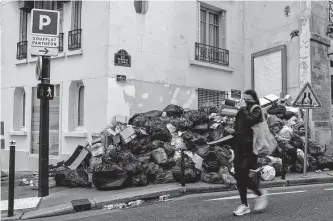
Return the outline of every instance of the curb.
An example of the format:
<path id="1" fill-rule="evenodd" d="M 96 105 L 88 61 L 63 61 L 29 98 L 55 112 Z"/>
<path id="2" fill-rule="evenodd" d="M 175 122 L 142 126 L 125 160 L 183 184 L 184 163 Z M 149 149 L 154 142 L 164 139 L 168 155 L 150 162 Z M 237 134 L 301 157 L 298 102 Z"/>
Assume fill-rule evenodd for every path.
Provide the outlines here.
<path id="1" fill-rule="evenodd" d="M 111 198 L 105 197 L 97 197 L 85 199 L 75 200 L 71 201 L 71 203 L 58 205 L 50 207 L 27 212 L 23 213 L 23 214 L 20 218 L 21 220 L 54 216 L 62 215 L 85 211 L 91 210 L 102 209 L 104 205 L 126 203 L 133 201 L 140 200 L 149 201 L 158 200 L 161 195 L 169 195 L 171 199 L 187 195 L 204 193 L 221 192 L 236 190 L 234 186 L 232 187 L 224 185 L 213 185 L 215 186 L 201 187 L 178 187 L 174 189 L 166 191 L 162 191 L 153 193 L 145 194 L 132 197 L 126 197 L 118 199 Z M 332 177 L 314 178 L 305 178 L 297 180 L 277 180 L 264 182 L 260 183 L 262 188 L 280 187 L 292 186 L 305 185 L 325 183 L 333 183 L 333 175 Z"/>

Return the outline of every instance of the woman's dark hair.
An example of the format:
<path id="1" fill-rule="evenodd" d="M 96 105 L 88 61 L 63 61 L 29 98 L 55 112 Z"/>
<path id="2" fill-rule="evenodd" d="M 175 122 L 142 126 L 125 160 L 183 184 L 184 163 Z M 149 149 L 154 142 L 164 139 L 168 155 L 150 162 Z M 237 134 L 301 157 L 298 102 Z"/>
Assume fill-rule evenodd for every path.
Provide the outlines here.
<path id="1" fill-rule="evenodd" d="M 247 90 L 243 93 L 249 95 L 253 98 L 253 99 L 255 102 L 255 104 L 260 105 L 259 99 L 257 94 L 254 90 L 250 89 Z"/>

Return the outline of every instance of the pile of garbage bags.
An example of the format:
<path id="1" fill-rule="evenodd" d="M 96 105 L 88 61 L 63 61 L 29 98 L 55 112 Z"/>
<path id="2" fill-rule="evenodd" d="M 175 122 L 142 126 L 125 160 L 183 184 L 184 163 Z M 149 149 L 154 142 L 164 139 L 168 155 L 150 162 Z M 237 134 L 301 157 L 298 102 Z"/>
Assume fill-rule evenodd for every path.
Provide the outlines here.
<path id="1" fill-rule="evenodd" d="M 186 183 L 201 181 L 214 184 L 224 184 L 230 186 L 236 186 L 234 175 L 233 160 L 234 156 L 232 147 L 235 117 L 237 113 L 237 108 L 225 106 L 219 109 L 215 107 L 203 107 L 198 110 L 185 110 L 179 106 L 170 104 L 162 111 L 157 110 L 136 114 L 130 118 L 127 124 L 115 120 L 104 128 L 97 139 L 89 139 L 83 144 L 78 146 L 70 158 L 65 162 L 61 162 L 54 166 L 50 165 L 50 175 L 55 177 L 57 185 L 75 187 L 80 186 L 87 187 L 92 185 L 100 190 L 108 190 L 119 189 L 134 186 L 145 186 L 152 183 L 157 184 L 165 183 L 180 182 L 182 158 L 185 171 L 185 179 Z M 282 161 L 287 172 L 302 172 L 304 160 L 304 125 L 300 113 L 288 111 L 288 107 L 275 105 L 267 111 L 268 118 L 267 122 L 272 133 L 276 137 L 278 144 L 275 152 L 270 156 L 259 156 L 258 169 L 262 180 L 271 180 L 280 175 L 284 170 Z M 333 159 L 325 155 L 325 149 L 316 142 L 310 139 L 309 143 L 308 170 L 316 170 L 333 167 Z"/>

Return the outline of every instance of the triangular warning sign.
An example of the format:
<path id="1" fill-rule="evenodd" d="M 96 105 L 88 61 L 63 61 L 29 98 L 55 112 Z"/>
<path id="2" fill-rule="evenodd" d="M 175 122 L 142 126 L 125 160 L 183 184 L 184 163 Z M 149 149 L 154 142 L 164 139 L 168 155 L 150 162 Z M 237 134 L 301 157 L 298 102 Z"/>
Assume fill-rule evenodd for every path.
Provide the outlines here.
<path id="1" fill-rule="evenodd" d="M 295 100 L 293 104 L 294 107 L 297 107 L 303 109 L 310 109 L 323 107 L 319 100 L 317 96 L 314 92 L 310 84 L 308 82 L 303 88 Z"/>

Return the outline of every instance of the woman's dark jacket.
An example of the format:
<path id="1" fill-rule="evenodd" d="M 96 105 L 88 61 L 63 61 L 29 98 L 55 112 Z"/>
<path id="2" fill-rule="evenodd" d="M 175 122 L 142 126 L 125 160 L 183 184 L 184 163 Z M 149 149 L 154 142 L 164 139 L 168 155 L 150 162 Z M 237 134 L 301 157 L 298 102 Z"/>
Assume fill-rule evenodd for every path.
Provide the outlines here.
<path id="1" fill-rule="evenodd" d="M 234 135 L 235 139 L 235 148 L 234 146 L 235 154 L 235 160 L 243 159 L 244 157 L 253 155 L 253 133 L 252 126 L 253 126 L 263 121 L 262 116 L 262 112 L 260 107 L 255 107 L 250 114 L 250 108 L 252 107 L 247 106 L 249 107 L 242 107 L 238 112 L 236 116 L 235 127 L 235 131 Z"/>

